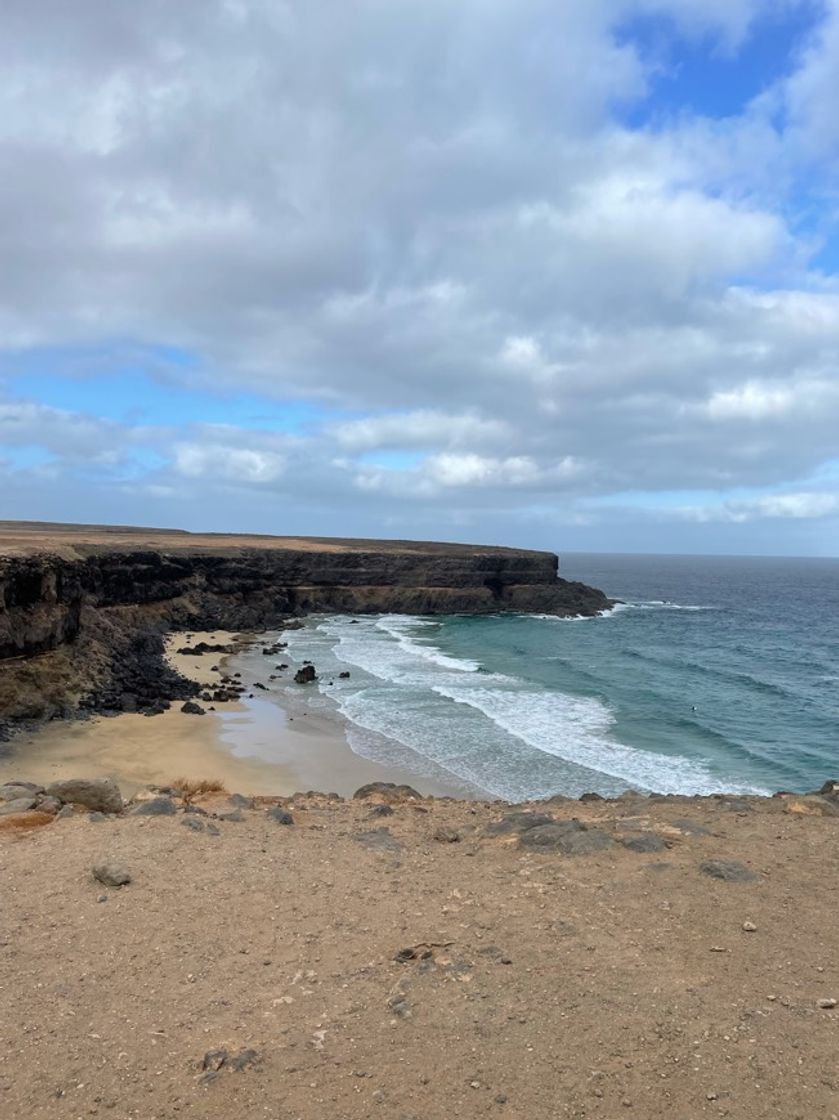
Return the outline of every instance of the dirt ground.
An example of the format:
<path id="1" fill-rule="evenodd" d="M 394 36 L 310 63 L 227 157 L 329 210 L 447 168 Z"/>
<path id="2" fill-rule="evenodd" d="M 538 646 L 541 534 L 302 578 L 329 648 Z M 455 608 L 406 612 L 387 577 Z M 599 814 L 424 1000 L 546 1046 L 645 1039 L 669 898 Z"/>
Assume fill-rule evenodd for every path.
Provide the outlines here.
<path id="1" fill-rule="evenodd" d="M 818 1002 L 839 999 L 839 821 L 826 801 L 645 799 L 532 806 L 562 823 L 577 817 L 603 848 L 576 855 L 527 847 L 528 819 L 492 834 L 510 806 L 433 800 L 395 804 L 391 815 L 376 816 L 371 802 L 299 797 L 285 803 L 295 822 L 284 826 L 266 816 L 266 801 L 224 820 L 232 807 L 219 795 L 203 802 L 207 816 L 92 818 L 85 812 L 30 832 L 0 833 L 0 1114 L 5 1120 L 90 1117 L 309 1120 L 328 1118 L 545 1120 L 559 1118 L 678 1120 L 706 1117 L 831 1119 L 839 1114 L 839 1012 Z M 123 864 L 133 881 L 118 890 L 94 881 L 90 868 L 104 858 Z M 735 880 L 715 878 L 701 868 L 710 861 L 737 861 L 737 868 L 708 865 Z"/>

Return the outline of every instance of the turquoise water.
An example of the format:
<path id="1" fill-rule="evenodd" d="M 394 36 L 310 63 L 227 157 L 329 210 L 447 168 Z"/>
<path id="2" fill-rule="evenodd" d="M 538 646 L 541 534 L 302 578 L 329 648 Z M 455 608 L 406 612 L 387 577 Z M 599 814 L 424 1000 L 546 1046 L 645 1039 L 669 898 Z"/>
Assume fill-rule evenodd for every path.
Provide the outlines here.
<path id="1" fill-rule="evenodd" d="M 338 708 L 349 722 L 351 746 L 361 755 L 450 782 L 458 788 L 513 800 L 591 790 L 613 795 L 627 788 L 690 793 L 811 789 L 839 771 L 839 560 L 606 556 L 564 556 L 561 574 L 599 586 L 624 604 L 596 619 L 565 620 L 529 615 L 420 617 L 396 615 L 369 618 L 323 617 L 288 635 L 290 656 L 317 664 L 321 703 Z M 350 680 L 338 679 L 341 670 L 350 670 Z"/>

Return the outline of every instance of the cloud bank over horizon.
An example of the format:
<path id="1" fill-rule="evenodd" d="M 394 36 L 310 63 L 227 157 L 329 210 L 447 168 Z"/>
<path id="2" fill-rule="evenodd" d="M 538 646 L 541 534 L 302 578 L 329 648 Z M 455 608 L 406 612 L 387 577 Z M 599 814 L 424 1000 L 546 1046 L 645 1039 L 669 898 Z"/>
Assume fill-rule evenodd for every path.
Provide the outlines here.
<path id="1" fill-rule="evenodd" d="M 0 517 L 114 521 L 225 530 L 485 540 L 538 547 L 839 555 L 839 125 L 839 0 L 426 0 L 349 0 L 338 7 L 316 0 L 150 0 L 142 5 L 7 0 L 0 50 L 0 238 Z"/>

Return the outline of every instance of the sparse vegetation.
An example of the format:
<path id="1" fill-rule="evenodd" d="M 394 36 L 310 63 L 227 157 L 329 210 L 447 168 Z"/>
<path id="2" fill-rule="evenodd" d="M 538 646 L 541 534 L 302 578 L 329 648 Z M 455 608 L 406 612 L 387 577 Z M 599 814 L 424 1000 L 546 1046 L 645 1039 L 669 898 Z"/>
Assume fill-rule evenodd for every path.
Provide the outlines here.
<path id="1" fill-rule="evenodd" d="M 216 779 L 209 779 L 195 780 L 182 777 L 177 779 L 171 784 L 171 788 L 177 791 L 180 796 L 184 801 L 189 803 L 202 794 L 227 792 L 224 783 Z"/>

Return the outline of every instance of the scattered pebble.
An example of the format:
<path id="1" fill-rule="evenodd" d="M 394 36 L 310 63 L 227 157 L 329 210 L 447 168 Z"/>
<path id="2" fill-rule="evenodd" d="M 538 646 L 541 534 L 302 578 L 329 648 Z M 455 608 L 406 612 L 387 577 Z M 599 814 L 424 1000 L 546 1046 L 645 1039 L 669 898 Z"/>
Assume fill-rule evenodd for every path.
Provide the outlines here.
<path id="1" fill-rule="evenodd" d="M 131 882 L 132 878 L 129 872 L 124 868 L 117 864 L 108 862 L 104 862 L 93 866 L 92 872 L 95 879 L 107 886 L 119 887 L 127 884 Z"/>
<path id="2" fill-rule="evenodd" d="M 837 1006 L 837 999 L 833 998 L 820 998 L 817 1003 L 818 1008 L 826 1010 L 832 1009 Z"/>
<path id="3" fill-rule="evenodd" d="M 757 926 L 753 922 L 749 921 L 745 921 L 742 925 L 742 930 L 746 932 L 757 932 Z"/>

